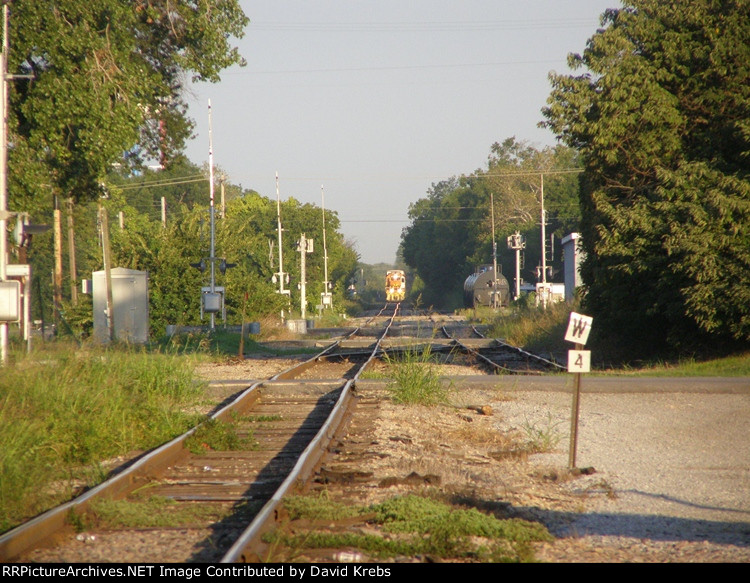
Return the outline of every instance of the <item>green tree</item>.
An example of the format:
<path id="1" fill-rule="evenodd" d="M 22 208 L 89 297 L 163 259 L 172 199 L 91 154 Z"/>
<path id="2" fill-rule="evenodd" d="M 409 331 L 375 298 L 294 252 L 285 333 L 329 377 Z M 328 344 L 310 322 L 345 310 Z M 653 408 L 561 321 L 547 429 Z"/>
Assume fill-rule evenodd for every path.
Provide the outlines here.
<path id="1" fill-rule="evenodd" d="M 112 256 L 114 265 L 149 272 L 151 330 L 156 334 L 163 333 L 167 324 L 200 324 L 201 288 L 210 285 L 210 210 L 206 204 L 183 205 L 176 219 L 170 214 L 165 227 L 158 216 L 129 205 L 130 192 L 127 181 L 119 188 L 113 188 L 105 203 L 112 217 L 124 212 L 124 229 L 111 225 Z M 269 243 L 276 243 L 276 203 L 251 190 L 227 202 L 226 217 L 221 218 L 215 207 L 215 285 L 225 289 L 227 323 L 238 324 L 243 313 L 247 320 L 277 313 L 286 306 L 286 299 L 278 294 L 271 278 L 277 269 L 275 251 Z M 293 198 L 281 204 L 285 224 L 296 230 L 305 225 L 308 236 L 316 240 L 315 252 L 307 256 L 308 311 L 318 304 L 323 280 L 322 217 L 322 210 L 314 205 L 302 205 Z M 343 306 L 346 287 L 356 268 L 356 253 L 344 241 L 335 211 L 326 211 L 329 279 L 333 285 L 334 305 Z M 284 239 L 285 271 L 290 272 L 293 310 L 299 308 L 299 268 L 294 238 L 289 236 Z M 89 263 L 95 269 L 101 268 L 101 256 L 94 256 Z M 155 199 L 161 195 L 161 187 L 155 184 L 149 191 Z M 189 265 L 199 264 L 202 259 L 207 266 L 204 272 Z M 138 177 L 130 180 L 137 185 L 142 184 Z M 222 271 L 222 262 L 233 266 Z M 168 184 L 164 187 L 167 192 L 173 187 Z"/>
<path id="2" fill-rule="evenodd" d="M 187 116 L 185 78 L 216 82 L 222 69 L 243 60 L 230 43 L 231 37 L 241 37 L 248 21 L 236 0 L 188 0 L 177 2 L 162 0 L 15 0 L 9 4 L 9 29 L 8 73 L 32 77 L 9 82 L 8 138 L 9 202 L 10 209 L 30 213 L 35 224 L 52 224 L 53 203 L 71 198 L 80 203 L 107 195 L 106 183 L 117 184 L 148 162 L 155 161 L 180 176 L 185 162 L 180 154 L 194 124 Z M 29 254 L 35 276 L 35 302 L 40 310 L 48 293 L 52 247 L 51 234 L 37 237 Z M 75 209 L 80 270 L 97 267 L 93 264 L 101 254 L 90 241 L 97 241 L 90 224 L 97 214 L 89 208 Z M 133 191 L 133 204 L 159 212 L 148 194 Z M 120 177 L 116 178 L 112 168 L 119 168 Z M 146 169 L 143 180 L 150 178 Z"/>
<path id="3" fill-rule="evenodd" d="M 713 345 L 722 340 L 746 342 L 750 339 L 750 187 L 748 176 L 750 152 L 750 16 L 747 0 L 727 1 L 700 0 L 688 3 L 630 0 L 620 9 L 606 11 L 602 18 L 602 29 L 590 38 L 582 55 L 569 56 L 570 67 L 585 70 L 581 75 L 551 75 L 552 91 L 544 111 L 545 123 L 563 141 L 580 152 L 585 168 L 581 191 L 583 245 L 587 255 L 582 272 L 586 288 L 586 308 L 595 317 L 600 334 L 643 352 L 692 349 Z"/>
<path id="4" fill-rule="evenodd" d="M 530 268 L 522 275 L 532 280 L 535 276 L 535 265 L 541 262 L 541 241 L 539 224 L 541 217 L 541 174 L 545 173 L 544 188 L 548 227 L 547 232 L 562 236 L 577 226 L 578 216 L 577 193 L 575 174 L 567 172 L 578 164 L 574 150 L 563 146 L 539 150 L 513 137 L 492 145 L 486 170 L 480 169 L 467 176 L 455 177 L 432 186 L 426 197 L 411 205 L 409 212 L 411 223 L 402 234 L 401 252 L 406 263 L 415 270 L 423 287 L 421 292 L 424 304 L 444 308 L 455 308 L 463 305 L 463 283 L 476 267 L 493 262 L 492 217 L 490 202 L 494 202 L 494 219 L 499 269 L 506 273 L 513 273 L 515 257 L 505 243 L 507 236 L 518 230 L 525 234 L 527 239 L 526 264 Z"/>
<path id="5" fill-rule="evenodd" d="M 187 0 L 179 2 L 164 0 L 30 0 L 11 2 L 8 65 L 9 73 L 34 76 L 29 80 L 18 80 L 10 84 L 9 139 L 13 145 L 9 152 L 9 174 L 12 206 L 27 211 L 50 207 L 49 191 L 67 198 L 84 199 L 99 195 L 100 183 L 114 162 L 136 167 L 146 160 L 158 160 L 167 165 L 182 150 L 193 126 L 186 113 L 184 78 L 191 74 L 195 80 L 219 81 L 219 71 L 242 60 L 228 39 L 242 36 L 247 20 L 236 0 Z"/>
<path id="6" fill-rule="evenodd" d="M 182 209 L 189 209 L 209 203 L 209 175 L 207 170 L 192 163 L 182 156 L 177 156 L 168 166 L 162 169 L 146 168 L 134 174 L 128 168 L 116 167 L 107 174 L 106 183 L 113 188 L 118 188 L 122 193 L 129 206 L 147 214 L 150 218 L 157 219 L 161 218 L 162 202 L 163 197 L 166 204 L 167 215 L 175 221 Z M 218 211 L 219 199 L 217 186 L 216 202 Z M 231 191 L 236 188 L 230 186 Z"/>

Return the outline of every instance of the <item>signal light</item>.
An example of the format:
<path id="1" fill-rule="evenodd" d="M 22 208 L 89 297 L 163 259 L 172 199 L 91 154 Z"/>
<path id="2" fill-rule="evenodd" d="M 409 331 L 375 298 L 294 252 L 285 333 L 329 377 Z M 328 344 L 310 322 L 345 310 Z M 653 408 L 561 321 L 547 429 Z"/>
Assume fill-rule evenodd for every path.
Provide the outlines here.
<path id="1" fill-rule="evenodd" d="M 222 259 L 219 267 L 221 274 L 225 274 L 227 269 L 235 267 L 238 264 L 228 263 L 227 263 L 225 259 Z"/>
<path id="2" fill-rule="evenodd" d="M 198 263 L 190 263 L 190 266 L 197 268 L 201 273 L 205 271 L 206 269 L 206 264 L 205 259 L 200 259 L 202 260 Z"/>

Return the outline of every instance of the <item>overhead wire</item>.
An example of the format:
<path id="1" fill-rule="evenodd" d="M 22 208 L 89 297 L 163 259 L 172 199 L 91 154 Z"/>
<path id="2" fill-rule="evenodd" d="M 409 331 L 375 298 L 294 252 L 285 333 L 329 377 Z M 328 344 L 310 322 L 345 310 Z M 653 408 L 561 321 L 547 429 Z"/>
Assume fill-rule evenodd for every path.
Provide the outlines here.
<path id="1" fill-rule="evenodd" d="M 135 184 L 119 185 L 117 187 L 120 191 L 148 188 L 164 187 L 169 186 L 207 181 L 210 179 L 202 175 L 192 175 L 192 176 L 152 181 L 146 181 Z"/>
<path id="2" fill-rule="evenodd" d="M 394 32 L 488 32 L 503 30 L 508 31 L 538 29 L 583 28 L 591 28 L 591 19 L 549 19 L 532 21 L 525 20 L 481 21 L 462 21 L 394 22 L 297 22 L 289 22 L 259 21 L 251 22 L 250 27 L 260 31 L 319 32 L 333 33 Z"/>

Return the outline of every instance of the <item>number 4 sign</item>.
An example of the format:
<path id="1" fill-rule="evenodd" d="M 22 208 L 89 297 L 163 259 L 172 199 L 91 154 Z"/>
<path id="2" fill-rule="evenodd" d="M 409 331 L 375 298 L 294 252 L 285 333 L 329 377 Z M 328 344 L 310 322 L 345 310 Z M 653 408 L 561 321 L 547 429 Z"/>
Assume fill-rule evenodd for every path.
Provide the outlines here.
<path id="1" fill-rule="evenodd" d="M 568 350 L 568 372 L 573 373 L 586 373 L 590 372 L 591 353 L 590 351 L 576 350 Z"/>

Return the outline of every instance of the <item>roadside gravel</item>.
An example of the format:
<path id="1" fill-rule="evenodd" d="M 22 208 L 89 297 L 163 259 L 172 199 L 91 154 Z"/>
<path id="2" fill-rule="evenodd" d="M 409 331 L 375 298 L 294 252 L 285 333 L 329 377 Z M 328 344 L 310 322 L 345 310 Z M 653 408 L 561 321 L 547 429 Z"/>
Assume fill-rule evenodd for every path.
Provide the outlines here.
<path id="1" fill-rule="evenodd" d="M 750 562 L 750 379 L 737 381 L 748 389 L 731 393 L 707 388 L 693 392 L 699 381 L 684 379 L 684 390 L 664 389 L 664 381 L 656 379 L 638 381 L 641 388 L 630 393 L 624 380 L 621 389 L 602 393 L 586 392 L 586 386 L 596 389 L 597 379 L 585 379 L 580 406 L 576 467 L 592 467 L 596 472 L 564 483 L 562 487 L 582 498 L 581 512 L 548 512 L 543 518 L 559 542 L 539 550 L 539 558 L 550 561 L 707 562 Z M 510 399 L 498 405 L 499 422 L 506 429 L 530 427 L 556 432 L 561 440 L 554 452 L 530 456 L 527 463 L 541 471 L 567 467 L 570 456 L 571 392 L 509 390 Z"/>

